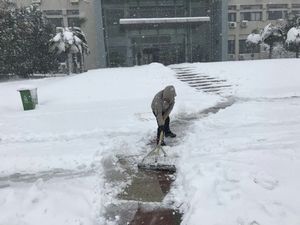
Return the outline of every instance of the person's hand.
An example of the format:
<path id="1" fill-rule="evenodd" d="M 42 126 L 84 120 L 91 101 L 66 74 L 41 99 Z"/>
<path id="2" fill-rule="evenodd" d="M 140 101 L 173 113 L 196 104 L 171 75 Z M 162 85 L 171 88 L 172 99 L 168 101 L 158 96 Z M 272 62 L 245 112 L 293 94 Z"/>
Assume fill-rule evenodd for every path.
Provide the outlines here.
<path id="1" fill-rule="evenodd" d="M 159 131 L 160 132 L 164 131 L 164 126 L 162 125 L 158 127 Z"/>

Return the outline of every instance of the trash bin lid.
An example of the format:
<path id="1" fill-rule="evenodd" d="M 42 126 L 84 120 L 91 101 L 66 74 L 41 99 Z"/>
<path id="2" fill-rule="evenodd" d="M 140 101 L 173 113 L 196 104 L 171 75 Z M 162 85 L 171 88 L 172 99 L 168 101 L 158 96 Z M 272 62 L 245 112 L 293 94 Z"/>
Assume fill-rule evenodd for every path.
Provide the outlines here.
<path id="1" fill-rule="evenodd" d="M 23 86 L 19 86 L 17 90 L 18 91 L 30 90 L 37 89 L 37 87 L 29 85 L 21 85 Z"/>

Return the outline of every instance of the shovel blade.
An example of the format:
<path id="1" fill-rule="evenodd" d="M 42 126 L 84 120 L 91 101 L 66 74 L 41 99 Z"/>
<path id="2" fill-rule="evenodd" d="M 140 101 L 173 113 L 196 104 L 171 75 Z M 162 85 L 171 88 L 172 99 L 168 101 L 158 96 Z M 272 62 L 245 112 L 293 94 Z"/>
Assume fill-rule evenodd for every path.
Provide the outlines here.
<path id="1" fill-rule="evenodd" d="M 138 168 L 142 170 L 157 171 L 164 171 L 174 173 L 176 172 L 176 168 L 175 165 L 164 164 L 158 163 L 152 163 L 154 164 L 148 163 L 139 163 L 138 166 Z"/>

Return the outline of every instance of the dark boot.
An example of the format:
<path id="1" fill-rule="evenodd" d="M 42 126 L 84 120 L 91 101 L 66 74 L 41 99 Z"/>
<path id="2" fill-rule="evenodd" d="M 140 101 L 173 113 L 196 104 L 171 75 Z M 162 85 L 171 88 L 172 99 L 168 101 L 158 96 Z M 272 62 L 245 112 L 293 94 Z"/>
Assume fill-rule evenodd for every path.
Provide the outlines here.
<path id="1" fill-rule="evenodd" d="M 169 130 L 168 132 L 165 132 L 165 137 L 175 138 L 176 136 L 177 135 Z"/>
<path id="2" fill-rule="evenodd" d="M 170 119 L 168 116 L 167 119 L 166 119 L 164 127 L 165 137 L 169 137 L 174 138 L 176 137 L 176 134 L 172 132 L 171 131 L 169 126 L 170 120 Z"/>

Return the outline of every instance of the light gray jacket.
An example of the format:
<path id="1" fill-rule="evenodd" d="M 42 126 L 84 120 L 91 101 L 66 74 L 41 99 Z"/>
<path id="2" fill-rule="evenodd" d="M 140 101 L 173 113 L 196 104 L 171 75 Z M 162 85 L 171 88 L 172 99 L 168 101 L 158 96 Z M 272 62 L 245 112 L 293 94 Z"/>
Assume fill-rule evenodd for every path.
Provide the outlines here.
<path id="1" fill-rule="evenodd" d="M 152 110 L 156 116 L 157 122 L 159 126 L 163 126 L 165 122 L 166 119 L 169 115 L 172 110 L 175 103 L 175 99 L 176 93 L 174 86 L 171 85 L 166 87 L 165 88 L 157 93 L 154 98 L 151 105 Z"/>

